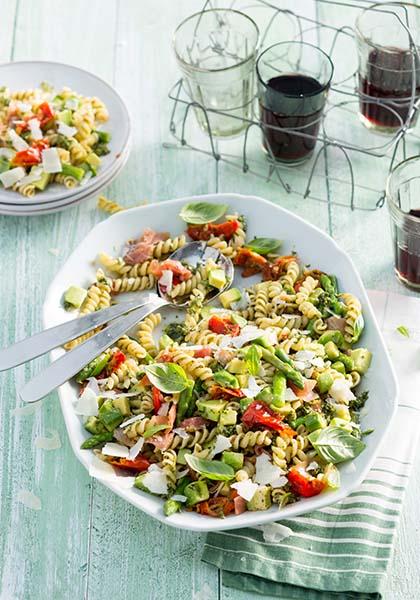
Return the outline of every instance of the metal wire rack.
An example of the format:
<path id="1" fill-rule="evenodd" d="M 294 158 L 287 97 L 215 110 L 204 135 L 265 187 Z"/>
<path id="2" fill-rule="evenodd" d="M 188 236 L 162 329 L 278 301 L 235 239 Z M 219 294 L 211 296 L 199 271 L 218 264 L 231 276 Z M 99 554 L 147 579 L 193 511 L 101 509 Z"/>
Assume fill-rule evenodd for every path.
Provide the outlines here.
<path id="1" fill-rule="evenodd" d="M 390 137 L 367 131 L 358 119 L 359 95 L 357 80 L 357 65 L 354 61 L 337 72 L 330 89 L 314 153 L 311 159 L 299 166 L 288 166 L 275 160 L 272 152 L 266 155 L 261 151 L 262 124 L 254 109 L 251 119 L 233 116 L 191 100 L 183 78 L 179 79 L 169 90 L 168 96 L 172 103 L 169 129 L 175 141 L 163 144 L 165 148 L 194 151 L 221 161 L 243 172 L 279 186 L 287 193 L 292 193 L 321 202 L 356 210 L 373 211 L 383 206 L 385 197 L 384 189 L 387 176 L 397 162 L 420 152 L 420 136 L 410 129 L 410 122 L 418 109 L 416 101 L 416 80 L 413 76 L 413 90 L 408 120 L 404 123 L 398 113 L 389 108 L 400 121 L 400 126 Z M 335 56 L 353 47 L 354 29 L 349 24 L 337 25 L 307 16 L 279 6 L 280 0 L 254 0 L 251 5 L 248 1 L 234 0 L 229 6 L 251 15 L 261 28 L 260 50 L 274 42 L 280 41 L 278 30 L 288 31 L 286 40 L 309 41 L 319 46 L 322 37 L 325 51 L 336 65 Z M 211 112 L 242 120 L 246 125 L 242 137 L 230 140 L 221 140 L 212 135 L 209 122 Z M 372 4 L 366 0 L 349 2 L 337 0 L 317 0 L 318 5 L 331 5 L 342 8 L 347 21 L 353 24 L 358 11 Z M 200 110 L 207 124 L 208 134 L 198 134 L 193 110 Z M 207 0 L 201 10 L 217 8 L 215 0 Z M 363 97 L 365 103 L 378 103 L 376 99 Z M 337 183 L 340 197 L 335 197 L 332 191 Z M 343 123 L 352 120 L 353 127 L 343 127 Z M 287 27 L 280 28 L 280 21 L 287 22 Z M 311 136 L 293 131 L 294 135 Z M 402 22 L 411 39 L 409 28 Z M 365 181 L 369 171 L 369 182 Z M 292 26 L 293 34 L 288 33 Z"/>

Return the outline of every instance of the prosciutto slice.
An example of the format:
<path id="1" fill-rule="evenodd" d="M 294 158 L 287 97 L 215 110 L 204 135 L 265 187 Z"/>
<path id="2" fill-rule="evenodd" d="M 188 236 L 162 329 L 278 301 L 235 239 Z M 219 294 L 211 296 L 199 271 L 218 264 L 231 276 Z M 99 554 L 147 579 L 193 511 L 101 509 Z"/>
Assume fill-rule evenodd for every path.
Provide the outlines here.
<path id="1" fill-rule="evenodd" d="M 169 234 L 166 232 L 159 233 L 149 228 L 146 228 L 139 240 L 133 243 L 124 257 L 124 261 L 128 264 L 132 265 L 141 263 L 152 258 L 154 245 L 161 241 L 165 241 L 169 238 Z"/>

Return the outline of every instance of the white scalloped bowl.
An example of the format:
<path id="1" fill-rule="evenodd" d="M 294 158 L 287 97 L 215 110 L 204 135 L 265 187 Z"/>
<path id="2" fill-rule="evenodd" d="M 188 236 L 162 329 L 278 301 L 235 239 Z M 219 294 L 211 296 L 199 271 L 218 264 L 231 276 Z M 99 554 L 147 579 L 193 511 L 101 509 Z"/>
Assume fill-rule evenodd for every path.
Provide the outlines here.
<path id="1" fill-rule="evenodd" d="M 398 389 L 396 377 L 363 284 L 350 258 L 329 236 L 290 212 L 258 197 L 225 193 L 178 199 L 123 211 L 105 220 L 93 228 L 64 264 L 49 287 L 43 309 L 44 327 L 51 327 L 73 317 L 64 311 L 61 304 L 62 292 L 72 284 L 86 286 L 93 280 L 95 271 L 92 262 L 100 250 L 115 255 L 127 239 L 134 238 L 147 226 L 177 234 L 183 232 L 185 224 L 177 217 L 181 208 L 187 202 L 199 200 L 229 204 L 230 210 L 244 214 L 248 220 L 248 237 L 265 235 L 285 240 L 283 249 L 286 254 L 296 248 L 303 262 L 337 275 L 341 289 L 354 293 L 362 302 L 366 324 L 361 343 L 373 352 L 372 365 L 361 386 L 370 391 L 367 414 L 362 419 L 363 428 L 373 428 L 374 432 L 366 438 L 366 449 L 355 460 L 340 467 L 341 485 L 339 490 L 300 500 L 279 510 L 277 506 L 262 512 L 247 512 L 220 520 L 184 511 L 167 518 L 162 512 L 163 500 L 124 485 L 121 476 L 101 481 L 117 494 L 151 516 L 174 527 L 198 531 L 208 531 L 253 526 L 300 515 L 335 503 L 347 496 L 359 486 L 369 471 L 396 409 Z M 80 419 L 74 412 L 73 403 L 77 397 L 77 386 L 69 381 L 58 390 L 67 429 L 74 452 L 83 465 L 89 469 L 94 456 L 92 452 L 79 449 L 87 434 Z M 51 353 L 53 360 L 63 354 L 63 350 L 57 349 Z M 237 274 L 235 285 L 244 286 L 244 280 Z"/>

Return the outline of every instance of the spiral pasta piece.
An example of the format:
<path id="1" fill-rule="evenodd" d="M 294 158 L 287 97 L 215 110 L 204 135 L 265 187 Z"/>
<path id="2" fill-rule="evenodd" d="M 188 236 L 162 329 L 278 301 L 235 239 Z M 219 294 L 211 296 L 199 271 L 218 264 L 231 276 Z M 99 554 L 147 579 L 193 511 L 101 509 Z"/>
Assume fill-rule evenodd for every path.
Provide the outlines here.
<path id="1" fill-rule="evenodd" d="M 353 295 L 349 293 L 342 293 L 341 296 L 347 308 L 346 321 L 344 335 L 345 340 L 350 343 L 352 342 L 355 335 L 355 325 L 357 321 L 360 317 L 362 313 L 362 309 L 360 301 Z"/>
<path id="2" fill-rule="evenodd" d="M 174 450 L 170 449 L 163 452 L 162 465 L 163 472 L 165 473 L 169 489 L 175 490 L 176 486 L 177 479 L 176 474 L 176 466 L 177 456 Z"/>
<path id="3" fill-rule="evenodd" d="M 140 360 L 144 358 L 147 353 L 145 349 L 135 340 L 124 334 L 116 343 L 117 347 L 121 349 L 125 354 L 131 355 L 134 359 Z"/>
<path id="4" fill-rule="evenodd" d="M 118 203 L 109 199 L 102 195 L 99 195 L 97 202 L 97 207 L 104 212 L 110 214 L 114 214 L 123 210 L 124 210 L 124 207 Z"/>
<path id="5" fill-rule="evenodd" d="M 140 291 L 153 288 L 156 284 L 156 280 L 155 276 L 150 274 L 150 275 L 134 277 L 124 277 L 116 279 L 112 279 L 112 283 L 111 288 L 113 294 L 116 294 L 126 292 L 131 292 Z"/>
<path id="6" fill-rule="evenodd" d="M 137 336 L 141 345 L 151 356 L 155 356 L 157 353 L 157 348 L 153 336 L 153 332 L 156 327 L 161 323 L 162 318 L 160 313 L 154 313 L 145 318 L 139 325 L 137 331 Z"/>
<path id="7" fill-rule="evenodd" d="M 238 433 L 233 435 L 229 438 L 231 445 L 234 450 L 245 449 L 250 449 L 256 446 L 266 446 L 271 445 L 272 441 L 272 433 L 268 430 L 264 430 L 260 431 L 249 431 L 245 433 Z"/>

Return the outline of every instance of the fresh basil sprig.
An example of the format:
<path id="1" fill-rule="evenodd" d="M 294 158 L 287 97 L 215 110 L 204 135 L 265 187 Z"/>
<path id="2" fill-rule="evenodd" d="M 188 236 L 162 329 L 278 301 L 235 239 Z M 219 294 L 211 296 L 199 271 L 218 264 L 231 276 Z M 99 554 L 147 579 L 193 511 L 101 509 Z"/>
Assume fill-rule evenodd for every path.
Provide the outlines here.
<path id="1" fill-rule="evenodd" d="M 161 391 L 165 393 L 178 393 L 184 390 L 188 384 L 188 378 L 183 368 L 175 363 L 154 363 L 156 364 L 147 365 L 144 369 L 147 376 L 151 383 Z"/>
<path id="2" fill-rule="evenodd" d="M 349 460 L 353 459 L 359 455 L 366 447 L 365 443 L 345 430 L 339 427 L 327 427 L 320 431 L 312 442 L 314 448 L 320 457 L 329 463 L 337 464 Z"/>
<path id="3" fill-rule="evenodd" d="M 185 459 L 189 467 L 205 477 L 212 480 L 224 481 L 228 481 L 234 478 L 235 472 L 231 466 L 219 460 L 210 460 L 202 459 L 191 454 L 185 454 Z"/>
<path id="4" fill-rule="evenodd" d="M 194 224 L 199 225 L 214 222 L 223 216 L 228 209 L 228 205 L 224 204 L 215 204 L 204 202 L 199 202 L 195 203 L 190 203 L 185 205 L 181 210 L 180 215 L 181 219 L 190 224 Z"/>
<path id="5" fill-rule="evenodd" d="M 246 247 L 257 253 L 261 255 L 266 255 L 275 251 L 281 246 L 282 242 L 283 241 L 272 238 L 255 238 L 249 242 Z"/>
<path id="6" fill-rule="evenodd" d="M 147 438 L 151 437 L 156 434 L 156 433 L 165 429 L 168 429 L 169 425 L 167 423 L 165 424 L 159 424 L 153 425 L 149 427 L 145 430 L 144 435 L 143 434 L 144 439 L 149 439 Z"/>

